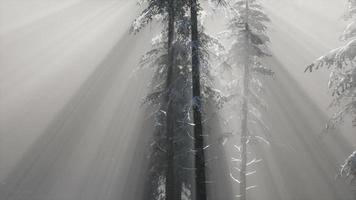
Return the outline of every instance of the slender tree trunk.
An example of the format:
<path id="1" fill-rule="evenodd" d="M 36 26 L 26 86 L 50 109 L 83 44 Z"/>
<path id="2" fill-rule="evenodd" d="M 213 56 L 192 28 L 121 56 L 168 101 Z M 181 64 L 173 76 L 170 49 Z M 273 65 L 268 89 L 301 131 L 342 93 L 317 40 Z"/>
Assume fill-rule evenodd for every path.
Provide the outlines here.
<path id="1" fill-rule="evenodd" d="M 202 107 L 200 87 L 200 71 L 199 50 L 199 46 L 198 19 L 198 7 L 197 0 L 190 0 L 191 12 L 191 31 L 192 53 L 192 73 L 193 95 L 193 99 L 194 103 L 193 107 L 194 123 L 194 137 L 195 159 L 196 193 L 196 200 L 207 200 L 206 187 L 205 161 L 204 152 L 204 143 L 202 122 L 202 118 L 201 113 Z"/>
<path id="2" fill-rule="evenodd" d="M 241 155 L 241 159 L 240 180 L 240 190 L 241 200 L 246 200 L 246 191 L 247 181 L 246 177 L 247 159 L 247 143 L 248 129 L 247 125 L 248 111 L 248 99 L 249 91 L 248 93 L 249 87 L 249 65 L 245 63 L 244 70 L 244 81 L 243 98 L 242 111 L 241 132 L 241 148 L 242 146 Z"/>
<path id="3" fill-rule="evenodd" d="M 180 178 L 176 178 L 175 193 L 174 200 L 181 200 L 182 186 L 182 182 L 178 179 Z"/>
<path id="4" fill-rule="evenodd" d="M 166 86 L 167 92 L 165 100 L 166 108 L 166 123 L 167 145 L 167 158 L 166 181 L 166 200 L 181 200 L 177 198 L 177 185 L 175 164 L 174 151 L 175 142 L 174 139 L 175 136 L 174 131 L 174 106 L 171 102 L 175 100 L 170 98 L 171 93 L 172 89 L 172 80 L 174 72 L 174 48 L 173 44 L 174 36 L 174 30 L 175 17 L 174 2 L 173 0 L 169 0 L 168 15 L 168 64 Z"/>
<path id="5" fill-rule="evenodd" d="M 243 89 L 243 99 L 242 108 L 241 131 L 241 145 L 242 149 L 241 152 L 240 183 L 240 190 L 241 200 L 246 200 L 246 195 L 247 179 L 246 175 L 247 165 L 247 148 L 248 126 L 248 114 L 249 110 L 248 103 L 249 90 L 250 74 L 250 60 L 249 56 L 250 52 L 250 43 L 248 19 L 249 13 L 249 5 L 248 0 L 245 0 L 246 7 L 245 26 L 245 34 L 246 50 L 247 50 L 244 63 Z"/>

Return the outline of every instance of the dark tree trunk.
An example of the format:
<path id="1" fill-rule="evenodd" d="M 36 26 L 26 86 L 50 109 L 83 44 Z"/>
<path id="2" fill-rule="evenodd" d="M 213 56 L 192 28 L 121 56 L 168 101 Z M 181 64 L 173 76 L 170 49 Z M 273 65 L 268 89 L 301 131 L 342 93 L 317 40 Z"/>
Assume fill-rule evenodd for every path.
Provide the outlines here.
<path id="1" fill-rule="evenodd" d="M 176 174 L 174 152 L 174 148 L 175 144 L 174 137 L 175 139 L 174 128 L 174 111 L 172 103 L 173 99 L 171 99 L 172 84 L 172 80 L 174 72 L 174 47 L 173 43 L 174 39 L 174 30 L 175 17 L 174 2 L 173 0 L 169 0 L 168 15 L 168 58 L 166 88 L 167 92 L 165 100 L 166 110 L 166 124 L 167 146 L 167 158 L 166 181 L 166 200 L 181 200 L 176 198 L 178 192 L 176 188 L 177 181 L 176 180 Z"/>
<path id="2" fill-rule="evenodd" d="M 176 180 L 175 189 L 175 193 L 174 200 L 181 200 L 182 187 L 182 183 L 179 179 L 178 177 Z"/>
<path id="3" fill-rule="evenodd" d="M 197 0 L 190 0 L 191 12 L 191 31 L 192 53 L 192 73 L 193 95 L 193 99 L 194 103 L 193 107 L 194 123 L 194 137 L 195 159 L 196 191 L 196 200 L 207 200 L 206 189 L 205 159 L 203 149 L 204 147 L 203 129 L 202 124 L 202 112 L 201 114 L 202 107 L 200 87 L 200 71 L 199 50 L 199 46 L 198 19 L 198 7 Z"/>

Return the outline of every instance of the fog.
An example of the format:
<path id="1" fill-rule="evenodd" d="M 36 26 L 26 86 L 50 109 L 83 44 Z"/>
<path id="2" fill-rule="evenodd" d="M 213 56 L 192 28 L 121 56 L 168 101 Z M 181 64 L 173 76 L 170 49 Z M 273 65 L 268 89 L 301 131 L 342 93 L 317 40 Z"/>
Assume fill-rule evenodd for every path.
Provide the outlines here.
<path id="1" fill-rule="evenodd" d="M 145 118 L 145 110 L 141 100 L 148 92 L 148 84 L 151 78 L 151 70 L 137 70 L 139 59 L 150 47 L 151 39 L 159 28 L 153 23 L 137 35 L 129 34 L 131 23 L 139 13 L 140 8 L 135 1 L 119 0 L 0 0 L 0 196 L 2 200 L 132 200 L 141 198 L 146 166 L 145 153 L 152 128 Z M 272 58 L 267 61 L 276 74 L 275 78 L 267 81 L 267 91 L 266 96 L 269 106 L 266 117 L 273 140 L 270 145 L 256 147 L 251 153 L 264 160 L 257 167 L 257 174 L 248 182 L 259 187 L 248 192 L 249 199 L 286 200 L 353 200 L 347 184 L 335 178 L 338 168 L 346 157 L 356 148 L 356 131 L 347 123 L 331 133 L 321 136 L 321 132 L 328 118 L 334 111 L 327 107 L 331 100 L 327 87 L 328 74 L 326 69 L 316 73 L 304 73 L 304 68 L 316 58 L 342 43 L 338 39 L 345 25 L 341 18 L 347 3 L 340 0 L 264 0 L 264 4 L 272 21 L 270 30 Z M 231 164 L 215 162 L 211 171 L 216 183 L 230 184 L 220 173 Z M 228 162 L 235 153 L 233 145 L 239 142 L 237 137 L 231 139 L 222 149 L 214 150 L 220 156 L 225 156 Z M 223 21 L 210 16 L 207 23 L 209 33 L 216 34 L 224 28 Z M 220 185 L 211 187 L 211 199 L 224 200 L 229 189 Z M 223 129 L 216 119 L 213 126 L 205 129 Z M 231 181 L 232 192 L 237 196 L 238 186 Z M 239 129 L 236 123 L 230 128 Z"/>

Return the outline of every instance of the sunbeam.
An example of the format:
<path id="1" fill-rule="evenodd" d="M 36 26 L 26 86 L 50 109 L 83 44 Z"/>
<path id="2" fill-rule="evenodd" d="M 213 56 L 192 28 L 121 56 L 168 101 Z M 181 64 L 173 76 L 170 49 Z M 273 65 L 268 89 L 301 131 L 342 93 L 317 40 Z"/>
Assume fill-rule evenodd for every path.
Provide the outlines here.
<path id="1" fill-rule="evenodd" d="M 355 128 L 349 120 L 325 134 L 324 126 L 339 107 L 329 107 L 334 97 L 328 89 L 330 71 L 326 67 L 318 73 L 305 73 L 305 68 L 327 52 L 344 44 L 340 37 L 348 23 L 341 18 L 348 8 L 347 0 L 249 0 L 201 1 L 200 13 L 207 15 L 193 20 L 195 5 L 186 0 L 168 1 L 148 0 L 140 3 L 134 0 L 0 0 L 0 200 L 172 200 L 165 197 L 173 194 L 176 200 L 205 200 L 199 190 L 203 184 L 208 200 L 241 200 L 354 200 L 351 183 L 337 176 L 343 162 L 356 148 Z M 261 101 L 259 109 L 249 97 L 255 95 Z M 196 177 L 203 168 L 206 176 L 201 183 Z M 253 77 L 257 69 L 269 75 L 258 78 Z M 204 141 L 202 150 L 196 145 L 199 140 Z M 181 7 L 177 8 L 168 7 L 172 1 Z M 266 28 L 255 29 L 260 23 L 266 23 Z M 197 95 L 197 79 L 202 93 Z M 228 21 L 233 15 L 238 23 Z M 199 31 L 194 36 L 194 24 Z M 251 65 L 251 75 L 245 73 Z M 266 45 L 266 52 L 258 45 Z M 197 113 L 203 118 L 197 121 Z M 132 27 L 134 20 L 138 27 Z M 202 128 L 195 128 L 202 122 Z M 202 131 L 201 135 L 193 134 Z"/>

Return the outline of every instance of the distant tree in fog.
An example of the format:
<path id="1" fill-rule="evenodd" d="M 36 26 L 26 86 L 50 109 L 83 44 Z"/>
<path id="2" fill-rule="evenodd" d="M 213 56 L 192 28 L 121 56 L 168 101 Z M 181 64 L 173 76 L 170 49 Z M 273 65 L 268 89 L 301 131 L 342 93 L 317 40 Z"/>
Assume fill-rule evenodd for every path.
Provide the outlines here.
<path id="1" fill-rule="evenodd" d="M 328 86 L 331 92 L 333 99 L 330 106 L 340 108 L 336 113 L 335 112 L 327 124 L 327 129 L 333 128 L 338 124 L 342 123 L 347 115 L 352 117 L 354 126 L 356 126 L 356 67 L 355 63 L 356 51 L 356 0 L 348 0 L 349 5 L 347 13 L 344 15 L 344 19 L 350 22 L 341 36 L 340 39 L 346 43 L 345 45 L 332 50 L 325 55 L 319 58 L 305 69 L 305 72 L 312 72 L 324 67 L 328 68 L 331 71 L 330 74 Z"/>
<path id="2" fill-rule="evenodd" d="M 231 19 L 228 24 L 228 30 L 222 34 L 233 41 L 227 57 L 222 65 L 233 74 L 232 80 L 226 84 L 231 93 L 228 101 L 238 105 L 241 109 L 240 116 L 240 124 L 241 128 L 240 135 L 240 146 L 235 146 L 240 154 L 240 158 L 233 158 L 233 162 L 238 162 L 241 166 L 234 168 L 239 171 L 239 179 L 235 178 L 231 173 L 231 178 L 240 184 L 240 199 L 246 200 L 246 191 L 256 186 L 247 186 L 247 176 L 256 172 L 248 172 L 247 167 L 261 160 L 248 158 L 247 153 L 247 145 L 255 144 L 261 142 L 270 143 L 263 137 L 268 133 L 268 128 L 265 124 L 262 118 L 262 114 L 260 110 L 266 109 L 266 103 L 260 95 L 263 91 L 263 81 L 262 76 L 273 76 L 274 72 L 263 64 L 263 58 L 269 56 L 267 44 L 270 41 L 266 33 L 267 28 L 266 24 L 270 21 L 267 15 L 263 12 L 263 8 L 257 0 L 236 0 L 229 3 L 230 7 Z M 265 134 L 262 136 L 257 133 L 262 131 Z"/>

